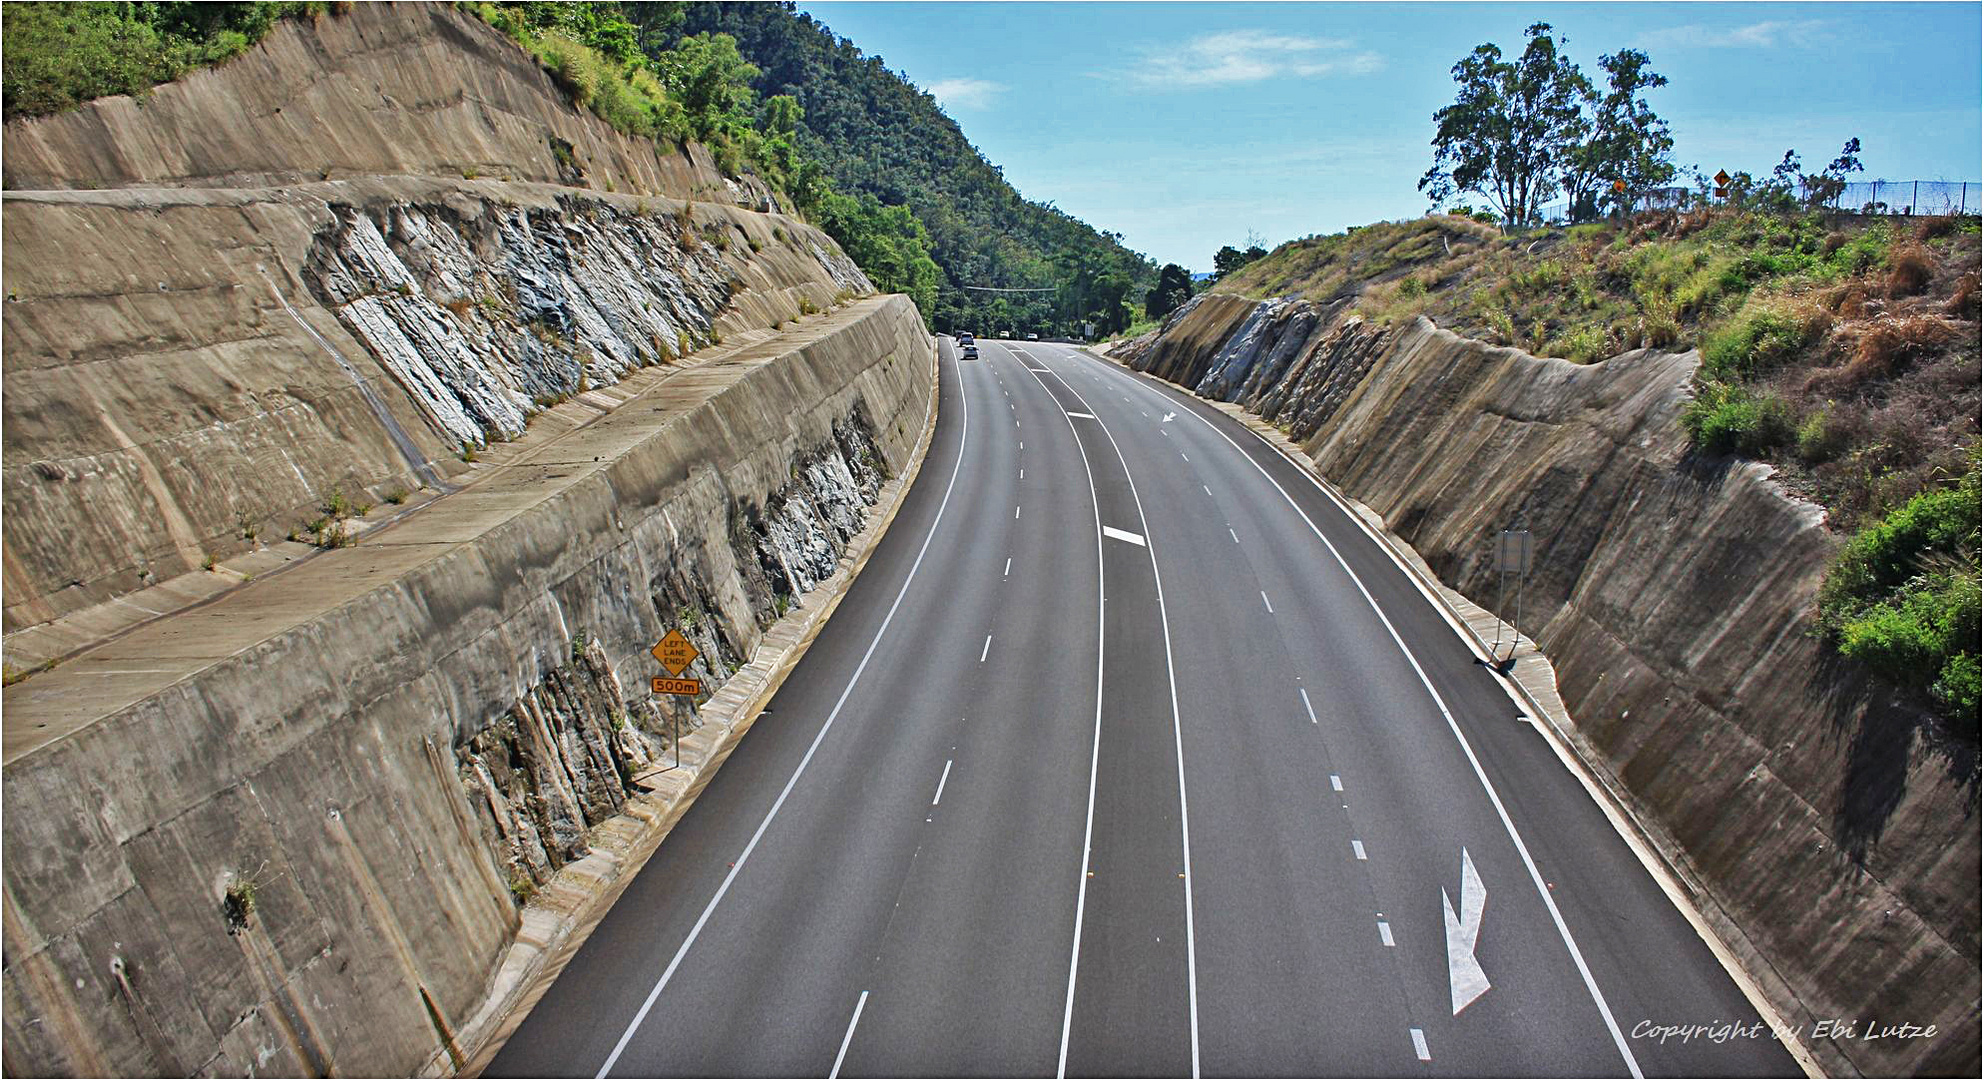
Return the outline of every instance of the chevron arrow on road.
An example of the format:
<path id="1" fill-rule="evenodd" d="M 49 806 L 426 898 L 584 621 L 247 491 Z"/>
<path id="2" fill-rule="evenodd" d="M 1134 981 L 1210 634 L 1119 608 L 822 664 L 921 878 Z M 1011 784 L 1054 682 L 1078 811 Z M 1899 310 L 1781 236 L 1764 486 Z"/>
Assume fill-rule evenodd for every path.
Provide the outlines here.
<path id="1" fill-rule="evenodd" d="M 1486 901 L 1485 888 L 1467 852 L 1463 847 L 1459 914 L 1444 888 L 1442 894 L 1446 940 L 1449 968 L 1452 1011 L 1456 1015 L 1490 988 L 1490 983 L 1474 954 Z"/>

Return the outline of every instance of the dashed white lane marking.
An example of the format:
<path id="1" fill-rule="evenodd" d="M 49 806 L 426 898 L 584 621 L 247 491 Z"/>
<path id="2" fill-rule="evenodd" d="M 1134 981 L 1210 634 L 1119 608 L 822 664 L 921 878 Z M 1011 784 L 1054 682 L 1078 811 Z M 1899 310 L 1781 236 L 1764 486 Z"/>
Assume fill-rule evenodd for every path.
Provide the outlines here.
<path id="1" fill-rule="evenodd" d="M 1209 497 L 1213 496 L 1208 486 L 1202 484 L 1202 488 Z"/>
<path id="2" fill-rule="evenodd" d="M 1009 557 L 1006 562 L 1002 577 L 1009 577 L 1012 561 L 1013 560 Z"/>
<path id="3" fill-rule="evenodd" d="M 1305 688 L 1298 688 L 1303 703 L 1306 711 L 1313 725 L 1318 722 Z M 1332 779 L 1334 782 L 1335 778 L 1333 775 Z M 1341 790 L 1340 787 L 1336 790 Z"/>
<path id="4" fill-rule="evenodd" d="M 843 1062 L 860 1016 L 864 1008 L 869 992 L 864 990 L 861 994 L 832 1069 L 829 1076 L 829 1080 L 836 1080 Z"/>
<path id="5" fill-rule="evenodd" d="M 1362 861 L 1367 860 L 1367 855 L 1364 847 L 1361 841 L 1357 840 L 1352 840 L 1352 846 L 1354 855 L 1357 860 Z"/>
<path id="6" fill-rule="evenodd" d="M 1273 609 L 1267 594 L 1263 591 L 1261 591 L 1261 596 L 1269 614 L 1273 614 Z"/>
<path id="7" fill-rule="evenodd" d="M 1019 479 L 1023 481 L 1025 471 L 1022 467 L 1019 471 Z"/>
<path id="8" fill-rule="evenodd" d="M 1020 515 L 1020 506 L 1016 505 L 1015 512 L 1015 520 L 1019 519 Z"/>
<path id="9" fill-rule="evenodd" d="M 1089 413 L 1071 411 L 1066 414 L 1071 418 L 1084 419 L 1095 419 L 1094 415 Z"/>
<path id="10" fill-rule="evenodd" d="M 983 663 L 989 653 L 989 647 L 992 639 L 992 635 L 988 634 L 981 652 L 980 662 Z"/>
<path id="11" fill-rule="evenodd" d="M 1229 526 L 1229 534 L 1232 538 L 1234 543 L 1238 543 L 1237 533 Z"/>
<path id="12" fill-rule="evenodd" d="M 1380 919 L 1378 925 L 1382 943 L 1386 947 L 1395 947 L 1395 941 L 1388 921 Z"/>
<path id="13" fill-rule="evenodd" d="M 1181 458 L 1187 462 L 1189 462 L 1189 456 L 1182 452 L 1181 453 Z"/>
<path id="14" fill-rule="evenodd" d="M 943 791 L 953 764 L 951 758 L 947 760 L 931 805 L 934 806 L 939 805 Z"/>
<path id="15" fill-rule="evenodd" d="M 1530 875 L 1531 881 L 1615 1044 L 1634 1080 L 1644 1080 L 1644 1075 L 1614 1015 L 1510 815 L 1444 699 L 1380 605 L 1333 543 L 1260 462 L 1241 448 L 1233 438 L 1196 410 L 1187 411 L 1228 443 L 1263 475 L 1311 530 L 1351 580 L 1415 672 L 1440 711 Z M 1352 519 L 1356 518 L 1320 480 L 1309 474 L 1308 479 Z M 1143 391 L 1162 398 L 1166 395 L 1128 374 L 1123 375 Z M 1257 438 L 1293 467 L 1294 461 L 1256 433 Z"/>
<path id="16" fill-rule="evenodd" d="M 1019 444 L 1019 450 L 1023 452 L 1024 450 L 1024 444 L 1022 440 Z"/>
<path id="17" fill-rule="evenodd" d="M 1141 547 L 1147 546 L 1145 538 L 1141 535 L 1107 526 L 1103 526 L 1102 530 L 1104 535 L 1115 539 L 1134 544 Z"/>
<path id="18" fill-rule="evenodd" d="M 881 642 L 909 590 L 943 520 L 963 464 L 969 429 L 969 397 L 962 398 L 958 457 L 933 520 L 915 559 L 873 638 L 811 744 L 757 828 L 605 1060 L 596 1073 L 595 1080 L 608 1076 L 649 1013 L 754 851 L 833 726 Z M 963 376 L 959 373 L 959 392 L 964 395 Z"/>
<path id="19" fill-rule="evenodd" d="M 1333 773 L 1330 777 L 1332 791 L 1341 792 L 1344 790 L 1340 777 Z"/>
<path id="20" fill-rule="evenodd" d="M 1411 1028 L 1410 1032 L 1416 1055 L 1421 1062 L 1428 1062 L 1432 1060 L 1423 1031 L 1418 1028 Z"/>

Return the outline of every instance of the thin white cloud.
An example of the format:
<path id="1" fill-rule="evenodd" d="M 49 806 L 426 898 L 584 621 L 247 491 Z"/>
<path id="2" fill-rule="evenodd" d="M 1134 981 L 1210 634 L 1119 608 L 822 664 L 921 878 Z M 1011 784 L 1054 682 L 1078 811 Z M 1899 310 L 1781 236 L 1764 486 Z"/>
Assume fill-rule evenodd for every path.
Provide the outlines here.
<path id="1" fill-rule="evenodd" d="M 1008 89 L 1006 85 L 986 80 L 966 77 L 941 80 L 931 85 L 927 91 L 947 108 L 973 110 L 989 108 L 996 96 Z"/>
<path id="2" fill-rule="evenodd" d="M 1717 27 L 1700 24 L 1691 24 L 1649 31 L 1639 36 L 1639 44 L 1649 48 L 1675 47 L 1686 48 L 1774 48 L 1784 45 L 1806 47 L 1823 43 L 1827 20 L 1770 20 L 1737 27 Z"/>
<path id="3" fill-rule="evenodd" d="M 1286 77 L 1305 78 L 1367 74 L 1382 69 L 1384 58 L 1370 51 L 1353 51 L 1352 41 L 1280 34 L 1257 30 L 1235 30 L 1208 34 L 1172 45 L 1144 49 L 1134 66 L 1098 75 L 1121 79 L 1145 88 L 1224 86 Z"/>

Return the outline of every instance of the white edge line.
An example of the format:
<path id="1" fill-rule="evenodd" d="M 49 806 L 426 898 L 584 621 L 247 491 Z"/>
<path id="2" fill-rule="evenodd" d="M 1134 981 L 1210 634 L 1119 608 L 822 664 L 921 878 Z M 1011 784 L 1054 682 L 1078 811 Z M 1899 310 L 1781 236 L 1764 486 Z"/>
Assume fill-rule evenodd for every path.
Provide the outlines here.
<path id="1" fill-rule="evenodd" d="M 1443 698 L 1383 610 L 1335 546 L 1263 465 L 1195 408 L 1184 409 L 1230 444 L 1270 482 L 1315 534 L 1367 601 L 1434 701 L 1476 775 L 1527 870 L 1538 893 L 1602 1017 L 1616 1047 L 1636 1080 L 1644 1080 L 1644 1075 L 1547 886 L 1497 792 Z M 1164 394 L 1131 375 L 1128 381 L 1163 399 Z"/>
<path id="2" fill-rule="evenodd" d="M 1154 550 L 1145 545 L 1150 560 L 1165 646 L 1168 684 L 1171 698 L 1179 785 L 1181 840 L 1185 906 L 1192 1069 L 1191 1076 L 1195 1080 L 1201 1076 L 1198 996 L 1196 970 L 1196 938 L 1190 851 L 1190 841 L 1180 709 L 1176 687 L 1175 667 L 1160 573 Z M 1148 533 L 1148 521 L 1127 460 L 1106 424 L 1098 419 L 1097 425 L 1109 440 L 1122 466 L 1144 529 Z M 1050 369 L 1050 373 L 1086 406 L 1086 400 L 1064 377 Z M 1065 1074 L 1065 1035 L 1062 1067 Z M 1100 705 L 1098 701 L 1098 736 L 1099 740 Z"/>
<path id="3" fill-rule="evenodd" d="M 836 1080 L 843 1062 L 859 1019 L 869 995 L 869 991 L 864 990 L 861 994 L 849 1025 L 829 1076 L 829 1080 Z"/>
<path id="4" fill-rule="evenodd" d="M 620 1057 L 743 867 L 817 751 L 875 652 L 916 575 L 943 518 L 964 460 L 968 428 L 968 398 L 960 367 L 958 371 L 961 417 L 958 457 L 940 505 L 916 557 L 885 617 L 830 713 L 788 781 L 663 972 L 595 1076 L 595 1080 L 606 1076 Z"/>

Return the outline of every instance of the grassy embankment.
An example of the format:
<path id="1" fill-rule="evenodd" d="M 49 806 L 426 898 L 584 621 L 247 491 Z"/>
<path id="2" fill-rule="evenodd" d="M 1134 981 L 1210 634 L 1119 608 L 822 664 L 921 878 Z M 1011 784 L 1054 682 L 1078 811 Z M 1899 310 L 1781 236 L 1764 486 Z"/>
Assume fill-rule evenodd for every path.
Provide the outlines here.
<path id="1" fill-rule="evenodd" d="M 1815 630 L 1901 687 L 1920 694 L 1968 742 L 1977 740 L 1979 700 L 1979 223 L 1975 217 L 1906 219 L 1705 209 L 1507 236 L 1469 219 L 1435 217 L 1291 242 L 1219 283 L 1218 291 L 1342 304 L 1371 321 L 1398 326 L 1421 314 L 1456 333 L 1586 364 L 1641 347 L 1701 350 L 1696 394 L 1682 421 L 1699 456 L 1767 461 L 1793 493 L 1821 504 L 1845 542 L 1827 577 Z"/>

